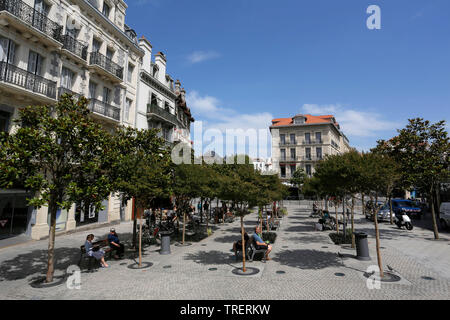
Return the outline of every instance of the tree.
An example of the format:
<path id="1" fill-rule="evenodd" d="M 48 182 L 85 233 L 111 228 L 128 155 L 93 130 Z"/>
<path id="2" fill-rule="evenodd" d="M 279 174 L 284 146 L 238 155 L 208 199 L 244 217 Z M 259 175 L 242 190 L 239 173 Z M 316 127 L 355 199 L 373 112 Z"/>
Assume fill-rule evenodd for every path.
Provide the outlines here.
<path id="1" fill-rule="evenodd" d="M 379 196 L 386 195 L 387 185 L 391 184 L 390 179 L 397 174 L 397 168 L 395 163 L 392 158 L 388 157 L 389 156 L 374 153 L 363 154 L 363 167 L 362 176 L 368 188 L 374 196 L 375 200 L 371 202 L 372 204 L 371 208 L 374 219 L 375 232 L 376 236 L 376 248 L 378 264 L 380 271 L 380 277 L 383 277 L 382 260 L 380 249 L 380 240 L 378 222 L 378 212 L 380 208 L 377 204 Z"/>
<path id="2" fill-rule="evenodd" d="M 440 121 L 433 124 L 428 121 L 421 118 L 409 119 L 409 124 L 404 128 L 398 131 L 398 135 L 388 141 L 380 140 L 376 149 L 380 152 L 389 154 L 400 166 L 403 181 L 410 188 L 414 186 L 427 195 L 430 200 L 430 205 L 435 239 L 439 239 L 439 236 L 435 211 L 435 194 L 440 184 L 448 174 L 450 166 L 450 160 L 449 156 L 450 148 L 450 142 L 447 131 L 445 129 L 445 121 Z"/>
<path id="3" fill-rule="evenodd" d="M 304 170 L 304 169 L 300 167 L 296 169 L 290 180 L 290 183 L 297 188 L 298 192 L 299 200 L 300 202 L 300 196 L 301 188 L 305 181 L 307 177 L 307 175 Z"/>
<path id="4" fill-rule="evenodd" d="M 83 97 L 77 100 L 68 95 L 63 95 L 56 105 L 48 106 L 31 106 L 20 109 L 17 123 L 22 125 L 13 134 L 4 136 L 0 139 L 0 187 L 7 188 L 19 185 L 34 192 L 34 197 L 29 200 L 29 205 L 37 207 L 48 206 L 50 220 L 46 282 L 53 282 L 55 255 L 54 254 L 56 222 L 56 213 L 59 208 L 69 210 L 74 203 L 89 202 L 97 212 L 102 208 L 101 203 L 108 195 L 111 189 L 111 184 L 106 174 L 108 165 L 106 161 L 111 141 L 109 134 L 90 118 L 87 106 L 87 100 Z"/>
<path id="5" fill-rule="evenodd" d="M 171 173 L 171 163 L 169 150 L 163 146 L 165 146 L 164 138 L 158 137 L 158 129 L 139 130 L 129 127 L 118 127 L 114 134 L 113 147 L 111 152 L 108 156 L 111 164 L 110 177 L 113 182 L 114 190 L 122 194 L 122 201 L 125 203 L 133 198 L 134 212 L 133 237 L 133 244 L 136 248 L 136 234 L 137 208 L 149 208 L 154 199 L 169 194 L 169 190 Z M 139 268 L 141 265 L 141 246 L 142 224 L 141 222 L 139 236 Z"/>

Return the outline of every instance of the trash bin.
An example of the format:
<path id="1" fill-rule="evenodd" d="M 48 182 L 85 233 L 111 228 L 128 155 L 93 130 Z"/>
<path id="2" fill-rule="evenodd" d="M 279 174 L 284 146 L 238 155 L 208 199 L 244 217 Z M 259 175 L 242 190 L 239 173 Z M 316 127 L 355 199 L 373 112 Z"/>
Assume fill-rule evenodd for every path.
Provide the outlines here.
<path id="1" fill-rule="evenodd" d="M 161 239 L 161 245 L 160 254 L 166 255 L 171 253 L 170 248 L 170 235 L 173 233 L 170 231 L 160 231 Z"/>
<path id="2" fill-rule="evenodd" d="M 366 261 L 371 260 L 369 253 L 367 234 L 363 232 L 355 232 L 355 237 L 357 254 L 356 259 Z"/>

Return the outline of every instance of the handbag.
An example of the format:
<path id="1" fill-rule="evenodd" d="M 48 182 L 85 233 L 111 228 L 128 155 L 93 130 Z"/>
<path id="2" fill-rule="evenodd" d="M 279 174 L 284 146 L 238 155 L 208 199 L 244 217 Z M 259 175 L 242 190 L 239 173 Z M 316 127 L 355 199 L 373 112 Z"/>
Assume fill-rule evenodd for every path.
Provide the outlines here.
<path id="1" fill-rule="evenodd" d="M 92 251 L 95 252 L 99 251 L 100 249 L 100 247 L 98 246 L 93 246 Z"/>

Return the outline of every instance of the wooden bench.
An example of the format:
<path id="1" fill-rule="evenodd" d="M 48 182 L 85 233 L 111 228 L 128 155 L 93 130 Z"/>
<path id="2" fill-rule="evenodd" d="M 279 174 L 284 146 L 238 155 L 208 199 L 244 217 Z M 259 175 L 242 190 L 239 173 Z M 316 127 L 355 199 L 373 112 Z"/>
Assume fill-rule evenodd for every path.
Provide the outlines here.
<path id="1" fill-rule="evenodd" d="M 246 253 L 246 257 L 249 257 L 250 253 L 250 246 L 252 241 L 250 238 L 245 244 Z M 238 253 L 241 253 L 242 256 L 242 244 L 236 246 L 236 251 L 235 256 L 237 261 Z"/>
<path id="2" fill-rule="evenodd" d="M 91 270 L 93 262 L 96 260 L 93 256 L 89 256 L 86 251 L 85 246 L 86 245 L 82 245 L 81 247 L 80 245 L 80 259 L 78 265 L 81 270 L 81 266 L 83 259 L 88 259 L 88 270 Z M 109 255 L 109 259 L 111 258 L 112 252 L 107 239 L 106 239 L 104 240 L 97 241 L 93 243 L 93 246 L 99 246 L 105 253 L 105 257 L 107 252 Z"/>

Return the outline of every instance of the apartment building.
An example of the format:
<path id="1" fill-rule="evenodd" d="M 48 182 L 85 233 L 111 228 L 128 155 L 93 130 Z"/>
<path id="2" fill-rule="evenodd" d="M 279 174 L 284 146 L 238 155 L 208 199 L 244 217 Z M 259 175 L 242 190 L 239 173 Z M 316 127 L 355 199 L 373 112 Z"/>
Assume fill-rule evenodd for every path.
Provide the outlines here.
<path id="1" fill-rule="evenodd" d="M 120 125 L 135 126 L 138 80 L 144 52 L 140 47 L 135 32 L 125 24 L 126 4 L 121 0 L 0 0 L 0 130 L 9 132 L 14 129 L 12 121 L 17 116 L 19 108 L 24 106 L 55 103 L 60 95 L 66 92 L 78 95 L 83 95 L 90 99 L 89 107 L 94 118 L 108 129 Z M 0 190 L 0 237 L 24 232 L 34 239 L 39 239 L 48 235 L 48 217 L 47 208 L 37 209 L 26 207 L 26 193 L 22 190 Z M 105 209 L 97 215 L 93 212 L 84 212 L 75 205 L 69 212 L 62 211 L 58 213 L 57 227 L 58 231 L 71 230 L 88 223 L 100 223 L 127 219 L 131 214 L 129 208 L 122 207 L 118 196 L 112 196 L 104 202 Z"/>
<path id="2" fill-rule="evenodd" d="M 311 176 L 313 174 L 316 163 L 328 155 L 343 153 L 350 150 L 349 142 L 347 138 L 341 130 L 339 125 L 333 115 L 325 115 L 317 116 L 300 114 L 290 118 L 283 118 L 273 119 L 270 128 L 272 139 L 272 149 L 273 169 L 278 172 L 281 179 L 287 183 L 297 168 L 303 168 L 307 174 Z"/>
<path id="3" fill-rule="evenodd" d="M 170 144 L 181 142 L 191 144 L 190 135 L 190 126 L 194 119 L 191 114 L 190 110 L 187 106 L 185 97 L 186 93 L 179 80 L 174 81 L 170 75 L 166 73 L 167 67 L 167 60 L 164 53 L 158 51 L 152 58 L 152 44 L 144 37 L 139 38 L 139 46 L 145 53 L 142 66 L 139 75 L 138 104 L 137 111 L 136 126 L 141 129 L 154 128 L 160 129 L 160 134 Z"/>

